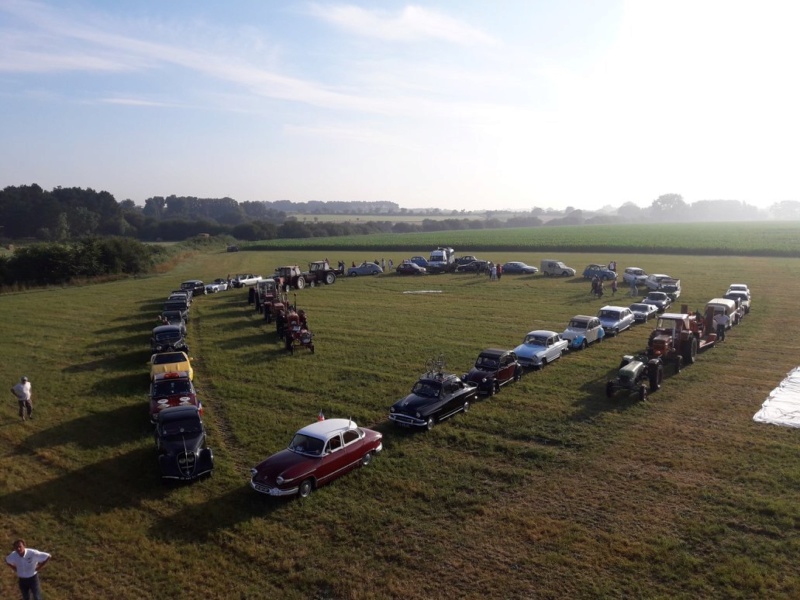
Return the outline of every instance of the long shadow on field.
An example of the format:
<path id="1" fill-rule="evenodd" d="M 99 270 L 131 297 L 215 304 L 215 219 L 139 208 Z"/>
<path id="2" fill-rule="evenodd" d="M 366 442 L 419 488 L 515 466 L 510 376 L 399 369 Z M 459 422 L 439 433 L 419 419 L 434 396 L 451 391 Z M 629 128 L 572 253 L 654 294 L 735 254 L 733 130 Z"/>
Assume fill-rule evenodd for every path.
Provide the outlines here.
<path id="1" fill-rule="evenodd" d="M 165 296 L 164 299 L 153 301 L 143 302 L 139 307 L 139 312 L 151 312 L 155 315 L 160 313 L 163 308 L 167 296 Z"/>
<path id="2" fill-rule="evenodd" d="M 229 530 L 241 523 L 257 517 L 267 517 L 290 502 L 299 500 L 292 498 L 274 498 L 257 493 L 247 485 L 242 485 L 229 492 L 198 505 L 185 506 L 155 523 L 149 530 L 149 538 L 172 542 L 177 539 L 187 542 L 205 541 L 221 530 Z"/>
<path id="3" fill-rule="evenodd" d="M 126 507 L 137 506 L 147 501 L 163 497 L 165 490 L 157 474 L 155 450 L 148 447 L 136 449 L 130 452 L 91 464 L 79 469 L 65 473 L 48 481 L 33 485 L 23 490 L 0 495 L 0 513 L 21 514 L 45 510 L 60 519 L 68 522 L 76 515 L 87 513 L 100 513 Z"/>
<path id="4" fill-rule="evenodd" d="M 155 327 L 159 324 L 155 318 L 151 321 L 142 321 L 140 316 L 136 321 L 127 325 L 122 325 L 114 327 L 109 327 L 102 329 L 102 333 L 116 333 L 121 334 L 128 333 L 132 334 L 150 330 L 149 328 Z"/>
<path id="5" fill-rule="evenodd" d="M 148 392 L 150 383 L 149 374 L 145 369 L 148 368 L 143 365 L 142 372 L 137 374 L 130 374 L 122 376 L 117 376 L 105 379 L 96 383 L 92 387 L 92 393 L 99 399 L 109 396 L 123 396 L 136 395 L 140 394 L 144 402 Z"/>
<path id="6" fill-rule="evenodd" d="M 133 367 L 147 368 L 149 352 L 145 346 L 142 350 L 138 350 L 99 359 L 83 363 L 72 365 L 63 369 L 64 373 L 81 373 L 99 370 L 112 371 L 125 371 L 129 370 Z"/>
<path id="7" fill-rule="evenodd" d="M 129 336 L 110 339 L 96 342 L 87 346 L 90 348 L 103 348 L 119 346 L 123 346 L 127 348 L 136 347 L 147 347 L 151 334 L 152 330 L 145 327 L 137 327 L 138 334 Z M 94 333 L 101 335 L 105 334 L 106 329 L 100 329 Z"/>
<path id="8" fill-rule="evenodd" d="M 142 392 L 142 403 L 129 406 L 118 407 L 111 410 L 103 410 L 109 404 L 101 397 L 97 398 L 97 412 L 38 431 L 24 440 L 16 450 L 18 454 L 32 454 L 38 449 L 54 447 L 71 444 L 88 449 L 105 447 L 112 448 L 141 438 L 144 432 L 149 430 L 147 406 Z"/>

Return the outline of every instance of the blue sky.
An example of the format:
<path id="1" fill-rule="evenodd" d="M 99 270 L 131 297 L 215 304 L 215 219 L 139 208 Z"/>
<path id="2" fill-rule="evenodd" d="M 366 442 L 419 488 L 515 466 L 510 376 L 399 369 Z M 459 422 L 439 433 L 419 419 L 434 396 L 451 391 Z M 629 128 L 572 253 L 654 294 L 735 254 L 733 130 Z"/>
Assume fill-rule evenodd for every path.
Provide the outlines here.
<path id="1" fill-rule="evenodd" d="M 630 201 L 645 206 L 662 193 L 681 193 L 687 201 L 736 198 L 762 207 L 781 200 L 800 200 L 800 179 L 793 174 L 800 159 L 800 81 L 796 76 L 800 39 L 794 31 L 800 12 L 797 2 L 507 0 L 414 2 L 291 2 L 236 0 L 214 3 L 183 0 L 66 0 L 54 1 L 0 0 L 0 185 L 86 186 L 141 204 L 150 196 L 180 195 L 258 200 L 393 201 L 404 207 L 463 209 L 598 208 Z"/>

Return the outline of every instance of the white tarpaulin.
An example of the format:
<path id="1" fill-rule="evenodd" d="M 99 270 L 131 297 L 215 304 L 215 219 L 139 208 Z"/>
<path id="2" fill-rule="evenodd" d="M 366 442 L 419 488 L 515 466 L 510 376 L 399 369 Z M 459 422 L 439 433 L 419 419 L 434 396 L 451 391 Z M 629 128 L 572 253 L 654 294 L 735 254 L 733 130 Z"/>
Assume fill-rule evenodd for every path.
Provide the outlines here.
<path id="1" fill-rule="evenodd" d="M 758 412 L 753 416 L 754 421 L 800 428 L 800 366 L 790 372 L 786 377 L 769 395 Z"/>

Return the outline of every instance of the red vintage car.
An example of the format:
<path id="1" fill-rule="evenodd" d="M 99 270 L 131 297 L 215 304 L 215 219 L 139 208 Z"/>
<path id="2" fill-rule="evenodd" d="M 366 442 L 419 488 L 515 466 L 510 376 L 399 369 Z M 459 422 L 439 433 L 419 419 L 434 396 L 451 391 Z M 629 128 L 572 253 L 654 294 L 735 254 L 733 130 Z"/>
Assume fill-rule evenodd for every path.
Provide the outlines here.
<path id="1" fill-rule="evenodd" d="M 330 419 L 316 422 L 299 430 L 287 448 L 271 456 L 251 470 L 251 487 L 258 492 L 274 496 L 297 495 L 304 498 L 317 488 L 360 466 L 367 466 L 382 448 L 382 433 L 359 427 L 350 419 Z"/>
<path id="2" fill-rule="evenodd" d="M 196 406 L 202 416 L 202 405 L 197 399 L 195 389 L 187 372 L 177 372 L 159 373 L 155 375 L 151 384 L 149 397 L 150 405 L 150 417 L 153 422 L 157 421 L 161 411 L 170 407 L 190 405 Z"/>

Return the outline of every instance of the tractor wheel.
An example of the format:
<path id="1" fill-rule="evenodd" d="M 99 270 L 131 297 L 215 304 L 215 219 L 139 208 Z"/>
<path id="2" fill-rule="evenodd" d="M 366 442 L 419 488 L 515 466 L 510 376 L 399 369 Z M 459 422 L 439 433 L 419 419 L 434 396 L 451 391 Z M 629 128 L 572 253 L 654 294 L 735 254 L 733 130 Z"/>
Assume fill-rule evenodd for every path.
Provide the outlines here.
<path id="1" fill-rule="evenodd" d="M 334 284 L 336 280 L 336 276 L 334 273 L 330 272 L 325 275 L 325 283 L 328 285 Z"/>
<path id="2" fill-rule="evenodd" d="M 309 347 L 311 353 L 314 354 L 315 352 L 315 348 L 313 344 L 312 343 Z"/>
<path id="3" fill-rule="evenodd" d="M 612 381 L 608 381 L 606 387 L 606 394 L 607 398 L 612 398 L 614 395 L 615 390 L 614 387 L 614 382 Z"/>
<path id="4" fill-rule="evenodd" d="M 644 384 L 639 387 L 638 396 L 640 401 L 643 402 L 647 400 L 647 394 L 648 396 L 647 388 Z"/>
<path id="5" fill-rule="evenodd" d="M 681 373 L 680 372 L 683 366 L 683 360 L 681 356 L 678 356 L 675 361 L 675 374 Z"/>
<path id="6" fill-rule="evenodd" d="M 648 371 L 650 391 L 651 393 L 656 391 L 660 389 L 662 385 L 663 377 L 663 368 L 661 364 L 654 364 L 649 366 Z"/>
<path id="7" fill-rule="evenodd" d="M 265 310 L 265 314 L 264 312 L 266 322 L 269 324 L 272 322 L 272 315 L 270 310 Z"/>
<path id="8" fill-rule="evenodd" d="M 698 343 L 696 338 L 692 337 L 689 341 L 684 344 L 682 356 L 685 363 L 689 365 L 693 364 L 695 361 L 697 353 L 697 349 Z"/>
<path id="9" fill-rule="evenodd" d="M 304 277 L 300 276 L 297 279 L 296 284 L 296 288 L 301 290 L 305 288 L 306 282 Z"/>

